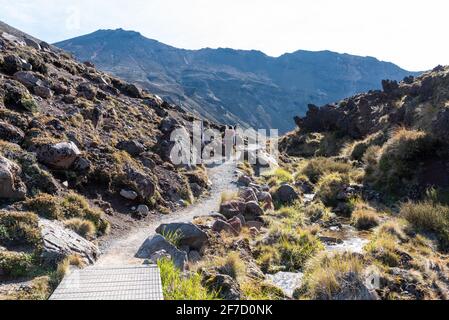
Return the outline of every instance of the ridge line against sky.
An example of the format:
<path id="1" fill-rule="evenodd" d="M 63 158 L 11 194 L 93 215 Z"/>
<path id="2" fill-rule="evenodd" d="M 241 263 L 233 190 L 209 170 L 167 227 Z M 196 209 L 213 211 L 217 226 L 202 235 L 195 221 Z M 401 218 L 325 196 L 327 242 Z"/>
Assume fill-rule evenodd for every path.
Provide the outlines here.
<path id="1" fill-rule="evenodd" d="M 449 65 L 449 42 L 445 41 L 446 16 L 449 11 L 449 3 L 438 0 L 428 0 L 424 2 L 419 0 L 321 0 L 309 1 L 287 0 L 278 1 L 270 0 L 141 0 L 69 0 L 65 1 L 49 0 L 0 0 L 0 20 L 41 39 L 52 43 L 87 34 L 99 29 L 113 29 L 120 28 L 137 31 L 146 37 L 178 48 L 193 49 L 222 47 L 246 50 L 259 50 L 272 57 L 299 50 L 316 51 L 326 50 L 362 56 L 371 56 L 383 61 L 392 62 L 410 71 L 428 70 L 439 64 Z"/>

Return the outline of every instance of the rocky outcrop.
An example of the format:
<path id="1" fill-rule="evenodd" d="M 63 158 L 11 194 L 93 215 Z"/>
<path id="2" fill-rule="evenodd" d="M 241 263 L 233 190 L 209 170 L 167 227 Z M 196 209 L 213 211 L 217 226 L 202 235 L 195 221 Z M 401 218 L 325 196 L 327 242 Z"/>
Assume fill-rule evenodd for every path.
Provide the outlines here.
<path id="1" fill-rule="evenodd" d="M 161 235 L 155 235 L 148 238 L 141 247 L 136 255 L 137 258 L 147 259 L 151 258 L 154 254 L 163 250 L 170 256 L 176 266 L 182 270 L 184 269 L 188 260 L 187 253 L 178 249 Z"/>
<path id="2" fill-rule="evenodd" d="M 200 251 L 204 247 L 208 240 L 207 234 L 192 223 L 172 223 L 168 224 L 163 224 L 159 226 L 156 230 L 156 232 L 162 235 L 169 234 L 177 235 L 176 236 L 178 239 L 180 246 L 188 246 L 190 249 Z"/>
<path id="3" fill-rule="evenodd" d="M 65 228 L 63 224 L 59 222 L 42 219 L 39 222 L 43 241 L 42 248 L 42 258 L 47 264 L 54 265 L 61 261 L 66 257 L 72 255 L 78 255 L 87 263 L 91 264 L 95 262 L 100 253 L 99 249 L 91 242 L 83 238 L 71 230 Z"/>

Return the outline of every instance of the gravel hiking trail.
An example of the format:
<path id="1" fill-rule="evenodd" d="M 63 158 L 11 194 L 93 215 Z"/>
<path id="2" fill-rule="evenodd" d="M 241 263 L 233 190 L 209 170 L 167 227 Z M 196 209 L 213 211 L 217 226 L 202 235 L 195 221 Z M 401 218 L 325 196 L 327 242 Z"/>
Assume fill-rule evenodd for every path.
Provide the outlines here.
<path id="1" fill-rule="evenodd" d="M 223 163 L 208 166 L 208 172 L 209 178 L 212 183 L 211 189 L 209 191 L 209 196 L 198 200 L 198 202 L 179 211 L 157 217 L 146 226 L 137 227 L 133 229 L 125 236 L 112 241 L 99 258 L 94 267 L 99 267 L 131 265 L 135 265 L 142 264 L 144 260 L 134 257 L 140 247 L 148 237 L 154 234 L 156 229 L 160 224 L 176 222 L 189 222 L 196 216 L 208 215 L 210 212 L 218 210 L 221 194 L 225 191 L 233 191 L 237 190 L 236 179 L 236 161 L 233 159 Z"/>

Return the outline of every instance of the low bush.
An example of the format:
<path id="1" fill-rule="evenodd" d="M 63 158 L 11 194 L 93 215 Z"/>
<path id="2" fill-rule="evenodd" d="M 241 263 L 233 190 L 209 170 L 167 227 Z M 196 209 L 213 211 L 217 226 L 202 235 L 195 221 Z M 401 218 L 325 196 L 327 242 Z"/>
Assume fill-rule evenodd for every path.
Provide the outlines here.
<path id="1" fill-rule="evenodd" d="M 269 271 L 271 267 L 280 266 L 285 266 L 285 270 L 293 272 L 302 269 L 306 261 L 316 253 L 324 249 L 323 245 L 318 238 L 309 231 L 300 229 L 292 230 L 280 229 L 270 234 L 270 245 L 265 244 L 259 245 L 257 249 L 258 253 L 258 262 L 264 271 Z"/>
<path id="2" fill-rule="evenodd" d="M 25 205 L 29 211 L 30 210 L 45 218 L 58 220 L 64 217 L 62 212 L 58 197 L 47 194 L 40 194 L 35 197 L 26 201 Z"/>
<path id="3" fill-rule="evenodd" d="M 27 275 L 34 267 L 34 259 L 33 255 L 24 253 L 13 252 L 7 251 L 0 251 L 0 269 L 6 276 L 14 278 L 22 277 Z"/>
<path id="4" fill-rule="evenodd" d="M 300 174 L 305 174 L 312 183 L 316 183 L 324 176 L 331 173 L 338 173 L 343 175 L 347 175 L 353 169 L 352 165 L 348 163 L 340 162 L 330 158 L 318 157 L 319 158 L 314 158 L 308 161 L 306 165 L 300 170 Z"/>
<path id="5" fill-rule="evenodd" d="M 38 222 L 38 217 L 33 213 L 27 212 L 0 211 L 0 229 L 2 230 L 0 234 L 0 243 L 12 243 L 15 245 L 29 245 L 36 246 L 41 243 L 41 234 Z"/>

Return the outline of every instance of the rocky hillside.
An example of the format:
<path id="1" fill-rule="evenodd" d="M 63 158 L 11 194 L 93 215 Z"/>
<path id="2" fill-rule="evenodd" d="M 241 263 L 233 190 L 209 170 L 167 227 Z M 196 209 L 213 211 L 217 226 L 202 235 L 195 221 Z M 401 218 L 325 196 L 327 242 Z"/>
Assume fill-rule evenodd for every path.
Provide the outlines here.
<path id="1" fill-rule="evenodd" d="M 380 61 L 370 57 L 362 57 L 325 51 L 321 52 L 298 51 L 275 58 L 267 56 L 261 52 L 225 49 L 182 50 L 144 37 L 139 33 L 119 30 L 100 30 L 91 34 L 61 42 L 55 45 L 73 53 L 80 61 L 91 61 L 100 68 L 142 86 L 159 95 L 213 120 L 230 124 L 238 123 L 256 128 L 278 128 L 282 133 L 294 128 L 293 116 L 305 113 L 307 103 L 323 104 L 333 102 L 356 93 L 378 88 L 382 79 L 400 80 L 413 73 L 404 70 L 393 64 Z"/>
<path id="2" fill-rule="evenodd" d="M 416 78 L 410 77 L 399 83 L 395 81 L 382 81 L 383 90 L 360 94 L 333 104 L 324 105 L 320 108 L 311 104 L 306 116 L 294 118 L 299 128 L 284 137 L 281 143 L 281 149 L 290 155 L 299 156 L 347 156 L 350 160 L 359 161 L 370 168 L 365 183 L 371 185 L 375 185 L 388 196 L 396 195 L 416 198 L 422 196 L 425 190 L 432 187 L 445 189 L 449 187 L 449 157 L 447 139 L 449 120 L 449 67 L 439 67 Z"/>
<path id="3" fill-rule="evenodd" d="M 167 161 L 171 145 L 168 140 L 172 130 L 184 126 L 189 130 L 187 123 L 194 117 L 158 97 L 122 80 L 99 71 L 90 64 L 81 64 L 59 49 L 2 24 L 0 28 L 0 282 L 6 279 L 46 274 L 55 268 L 56 264 L 76 253 L 80 255 L 83 263 L 92 263 L 98 255 L 98 248 L 91 242 L 109 233 L 119 233 L 130 225 L 134 219 L 150 219 L 153 214 L 168 213 L 172 210 L 190 203 L 208 188 L 208 179 L 203 167 L 176 168 Z"/>

